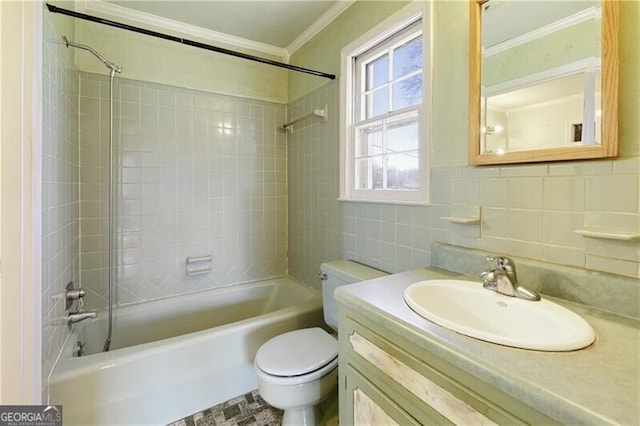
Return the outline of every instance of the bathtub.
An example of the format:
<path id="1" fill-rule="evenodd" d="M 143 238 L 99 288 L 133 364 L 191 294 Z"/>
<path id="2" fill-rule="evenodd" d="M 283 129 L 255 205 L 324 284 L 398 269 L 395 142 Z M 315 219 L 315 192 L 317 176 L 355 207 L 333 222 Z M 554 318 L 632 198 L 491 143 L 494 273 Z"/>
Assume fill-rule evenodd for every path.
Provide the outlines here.
<path id="1" fill-rule="evenodd" d="M 278 334 L 295 329 L 322 325 L 322 300 L 319 292 L 287 278 L 281 278 L 222 288 L 127 306 L 115 308 L 111 352 L 101 352 L 107 328 L 107 312 L 100 312 L 97 319 L 76 324 L 51 375 L 49 404 L 63 404 L 64 424 L 166 424 L 248 392 L 257 388 L 253 362 L 256 351 L 265 341 Z M 85 342 L 84 356 L 72 356 L 78 341 Z"/>

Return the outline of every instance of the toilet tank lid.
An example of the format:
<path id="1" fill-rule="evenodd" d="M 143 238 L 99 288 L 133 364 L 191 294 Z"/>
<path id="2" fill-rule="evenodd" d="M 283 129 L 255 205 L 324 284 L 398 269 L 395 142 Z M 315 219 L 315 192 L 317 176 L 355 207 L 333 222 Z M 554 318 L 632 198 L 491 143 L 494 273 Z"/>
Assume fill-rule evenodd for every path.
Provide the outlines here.
<path id="1" fill-rule="evenodd" d="M 351 261 L 345 260 L 326 262 L 321 264 L 321 271 L 326 274 L 332 274 L 347 282 L 354 282 L 377 278 L 388 274 L 379 270 Z"/>
<path id="2" fill-rule="evenodd" d="M 269 340 L 260 347 L 255 358 L 255 365 L 266 373 L 276 376 L 295 376 L 309 373 L 323 367 L 338 357 L 338 343 L 336 339 L 321 328 L 315 327 L 304 329 L 296 330 L 279 335 Z"/>

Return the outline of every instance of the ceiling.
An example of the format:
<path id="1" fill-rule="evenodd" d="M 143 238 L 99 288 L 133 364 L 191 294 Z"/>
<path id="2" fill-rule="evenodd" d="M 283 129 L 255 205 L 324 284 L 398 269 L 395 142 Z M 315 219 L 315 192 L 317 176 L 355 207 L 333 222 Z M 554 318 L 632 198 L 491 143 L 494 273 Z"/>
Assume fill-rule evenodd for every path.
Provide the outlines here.
<path id="1" fill-rule="evenodd" d="M 291 0 L 287 1 L 275 0 L 252 1 L 246 0 L 220 1 L 177 1 L 103 0 L 107 3 L 198 27 L 244 39 L 285 49 L 338 2 L 334 0 Z"/>

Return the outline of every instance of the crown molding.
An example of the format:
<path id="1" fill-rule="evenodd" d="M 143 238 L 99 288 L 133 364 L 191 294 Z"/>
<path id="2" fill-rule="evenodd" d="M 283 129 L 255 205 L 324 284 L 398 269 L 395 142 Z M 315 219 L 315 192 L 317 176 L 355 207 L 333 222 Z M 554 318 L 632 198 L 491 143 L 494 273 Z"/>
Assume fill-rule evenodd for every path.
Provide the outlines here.
<path id="1" fill-rule="evenodd" d="M 290 44 L 285 49 L 289 56 L 293 54 L 327 26 L 356 1 L 357 0 L 338 0 L 335 5 L 328 10 L 317 20 Z"/>
<path id="2" fill-rule="evenodd" d="M 538 39 L 560 30 L 570 27 L 591 19 L 601 19 L 602 15 L 602 8 L 591 7 L 582 11 L 523 34 L 490 47 L 483 50 L 484 57 L 488 57 Z"/>
<path id="3" fill-rule="evenodd" d="M 125 19 L 136 23 L 154 27 L 163 30 L 170 30 L 209 41 L 211 42 L 222 43 L 240 48 L 248 49 L 270 55 L 276 56 L 282 58 L 286 63 L 289 59 L 289 52 L 283 48 L 242 38 L 165 18 L 99 0 L 92 0 L 88 1 L 75 1 L 75 10 L 79 12 L 88 14 L 92 12 L 111 17 Z"/>

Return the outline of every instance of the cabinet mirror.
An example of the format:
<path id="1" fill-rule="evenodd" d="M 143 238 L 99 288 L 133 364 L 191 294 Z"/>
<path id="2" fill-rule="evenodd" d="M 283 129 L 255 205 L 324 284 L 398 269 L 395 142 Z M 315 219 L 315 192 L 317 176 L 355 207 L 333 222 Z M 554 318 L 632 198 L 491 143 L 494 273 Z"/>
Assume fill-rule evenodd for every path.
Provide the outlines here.
<path id="1" fill-rule="evenodd" d="M 595 1 L 565 0 L 557 1 L 523 0 L 470 0 L 470 27 L 469 164 L 500 164 L 613 157 L 617 155 L 618 87 L 618 5 L 616 0 Z"/>

